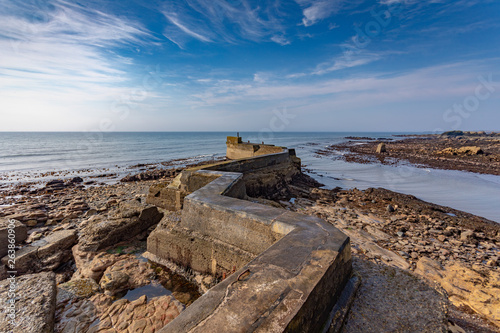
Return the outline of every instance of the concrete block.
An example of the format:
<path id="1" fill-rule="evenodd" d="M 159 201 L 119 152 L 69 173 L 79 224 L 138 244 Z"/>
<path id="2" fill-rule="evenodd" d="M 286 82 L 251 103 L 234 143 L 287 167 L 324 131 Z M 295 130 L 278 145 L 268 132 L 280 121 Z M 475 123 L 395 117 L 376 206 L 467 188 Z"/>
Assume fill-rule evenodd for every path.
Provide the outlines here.
<path id="1" fill-rule="evenodd" d="M 164 333 L 171 332 L 325 332 L 331 329 L 332 319 L 342 316 L 347 305 L 342 305 L 344 287 L 351 277 L 352 263 L 349 238 L 330 224 L 316 217 L 302 215 L 281 209 L 246 201 L 246 189 L 245 176 L 253 174 L 257 182 L 259 176 L 266 177 L 270 169 L 287 170 L 288 166 L 297 167 L 297 161 L 292 161 L 288 152 L 220 163 L 203 168 L 188 170 L 180 179 L 193 192 L 184 198 L 181 221 L 177 225 L 165 227 L 161 225 L 148 237 L 148 250 L 158 258 L 171 260 L 181 265 L 203 272 L 218 275 L 234 267 L 237 271 L 211 289 L 160 331 Z"/>
<path id="2" fill-rule="evenodd" d="M 148 238 L 147 243 L 147 248 L 149 252 L 161 258 L 166 258 L 181 266 L 191 268 L 196 271 L 220 277 L 242 267 L 256 256 L 239 248 L 218 240 L 187 229 L 174 228 L 172 229 L 155 229 Z"/>

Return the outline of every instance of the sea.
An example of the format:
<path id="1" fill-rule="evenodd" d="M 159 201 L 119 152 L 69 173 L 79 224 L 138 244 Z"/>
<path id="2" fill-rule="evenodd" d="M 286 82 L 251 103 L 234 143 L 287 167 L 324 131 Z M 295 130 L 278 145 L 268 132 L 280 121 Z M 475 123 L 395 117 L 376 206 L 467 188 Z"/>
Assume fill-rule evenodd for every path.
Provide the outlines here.
<path id="1" fill-rule="evenodd" d="M 116 182 L 124 176 L 138 172 L 137 166 L 148 164 L 162 166 L 162 162 L 174 161 L 165 167 L 175 167 L 204 160 L 213 160 L 225 156 L 226 136 L 235 136 L 237 132 L 0 132 L 0 192 L 17 183 L 43 183 L 54 178 L 89 177 L 100 175 L 114 175 L 110 178 L 102 177 L 103 181 L 110 183 Z M 309 174 L 328 188 L 340 187 L 345 189 L 356 188 L 382 187 L 394 191 L 413 195 L 423 200 L 450 207 L 500 222 L 500 176 L 419 167 L 403 162 L 393 165 L 383 165 L 377 162 L 366 164 L 345 162 L 340 151 L 331 156 L 325 156 L 315 153 L 320 149 L 346 141 L 346 137 L 360 137 L 400 139 L 397 135 L 411 133 L 387 132 L 269 132 L 239 132 L 244 141 L 261 142 L 294 148 Z"/>

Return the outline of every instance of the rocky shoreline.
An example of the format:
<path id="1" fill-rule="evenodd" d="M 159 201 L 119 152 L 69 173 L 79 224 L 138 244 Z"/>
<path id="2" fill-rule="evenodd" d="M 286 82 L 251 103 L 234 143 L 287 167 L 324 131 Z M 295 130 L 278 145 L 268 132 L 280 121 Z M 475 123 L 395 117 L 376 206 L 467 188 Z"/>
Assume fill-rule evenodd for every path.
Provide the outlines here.
<path id="1" fill-rule="evenodd" d="M 446 295 L 449 309 L 448 316 L 450 323 L 456 323 L 466 332 L 500 332 L 500 224 L 475 215 L 420 200 L 412 196 L 394 192 L 380 188 L 372 188 L 362 191 L 356 189 L 348 190 L 335 189 L 327 190 L 319 188 L 319 184 L 307 178 L 297 180 L 290 186 L 288 196 L 276 201 L 281 207 L 304 214 L 317 216 L 330 222 L 350 237 L 355 261 L 376 263 L 380 267 L 392 267 L 427 279 Z"/>
<path id="2" fill-rule="evenodd" d="M 351 138 L 346 142 L 329 146 L 316 152 L 319 155 L 339 157 L 349 162 L 364 163 L 378 163 L 393 165 L 403 160 L 416 166 L 452 170 L 458 170 L 486 174 L 500 175 L 500 135 L 494 133 L 462 132 L 458 131 L 440 134 L 416 135 L 398 140 L 387 139 Z"/>
<path id="3" fill-rule="evenodd" d="M 54 303 L 54 309 L 38 309 L 39 314 L 26 316 L 24 326 L 34 325 L 35 318 L 48 318 L 51 310 L 55 332 L 153 332 L 175 318 L 184 308 L 217 282 L 212 278 L 172 266 L 168 268 L 151 264 L 144 256 L 146 238 L 160 221 L 176 221 L 180 215 L 145 204 L 145 199 L 150 187 L 158 178 L 168 182 L 183 169 L 177 168 L 156 176 L 157 170 L 150 170 L 128 177 L 116 185 L 86 186 L 80 178 L 52 181 L 37 189 L 27 191 L 11 190 L 2 197 L 3 204 L 16 202 L 1 209 L 0 216 L 3 228 L 11 218 L 17 220 L 16 232 L 22 239 L 16 253 L 17 279 L 25 293 L 41 292 Z M 442 293 L 448 310 L 440 312 L 449 319 L 449 329 L 455 332 L 498 332 L 500 325 L 500 224 L 464 212 L 422 201 L 414 197 L 383 189 L 351 190 L 327 190 L 307 175 L 301 174 L 290 184 L 284 184 L 264 198 L 253 198 L 258 202 L 325 219 L 350 236 L 355 265 L 365 281 L 377 281 L 372 288 L 358 295 L 347 323 L 354 332 L 360 323 L 359 314 L 370 313 L 362 304 L 377 291 L 378 285 L 393 288 L 386 274 L 399 276 L 414 294 L 426 288 L 421 277 L 426 277 L 433 286 L 436 308 Z M 429 291 L 418 298 L 405 291 L 404 295 L 424 303 Z M 404 314 L 392 306 L 388 313 L 399 318 Z M 34 283 L 37 279 L 47 280 L 45 289 Z M 383 299 L 370 299 L 368 303 L 381 306 Z M 6 268 L 0 269 L 1 280 L 6 278 Z M 3 319 L 0 330 L 8 330 Z M 426 321 L 421 317 L 415 324 Z M 375 279 L 373 273 L 382 274 Z M 129 291 L 137 294 L 131 298 Z"/>
<path id="4" fill-rule="evenodd" d="M 16 194 L 16 204 L 3 208 L 0 213 L 0 230 L 6 231 L 11 220 L 15 220 L 16 243 L 15 264 L 18 298 L 18 325 L 14 332 L 40 332 L 34 322 L 43 316 L 46 322 L 43 327 L 54 327 L 54 332 L 153 332 L 164 326 L 216 282 L 208 277 L 190 272 L 183 272 L 181 268 L 155 265 L 142 256 L 146 249 L 146 238 L 162 218 L 177 218 L 145 203 L 145 198 L 153 181 L 124 182 L 112 185 L 84 186 L 78 179 L 64 182 L 60 180 L 51 181 L 34 193 Z M 7 271 L 8 257 L 5 256 L 0 267 L 0 278 L 5 285 L 9 283 Z M 47 295 L 36 304 L 24 304 L 22 298 L 39 293 Z M 39 284 L 33 281 L 46 280 L 55 287 L 47 291 Z M 24 316 L 23 308 L 37 309 L 37 315 Z M 51 314 L 43 311 L 47 302 L 53 302 L 55 306 Z M 1 319 L 0 331 L 10 331 L 8 321 Z M 6 300 L 8 288 L 2 288 L 1 297 Z"/>

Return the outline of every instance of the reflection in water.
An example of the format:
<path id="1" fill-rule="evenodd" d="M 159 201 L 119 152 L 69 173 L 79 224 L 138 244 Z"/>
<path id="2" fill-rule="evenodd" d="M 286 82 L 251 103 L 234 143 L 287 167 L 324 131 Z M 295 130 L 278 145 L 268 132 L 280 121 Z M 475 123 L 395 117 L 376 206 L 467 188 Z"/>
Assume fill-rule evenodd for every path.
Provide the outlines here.
<path id="1" fill-rule="evenodd" d="M 160 283 L 153 281 L 151 284 L 137 288 L 132 290 L 128 290 L 122 298 L 130 301 L 134 301 L 144 295 L 149 299 L 156 297 L 168 295 L 172 295 L 172 292 L 161 285 Z"/>
<path id="2" fill-rule="evenodd" d="M 171 270 L 163 266 L 151 262 L 151 266 L 155 271 L 158 280 L 165 289 L 169 290 L 176 299 L 180 302 L 187 306 L 188 306 L 201 296 L 198 285 L 194 283 L 189 281 L 184 277 L 171 271 Z"/>
<path id="3" fill-rule="evenodd" d="M 133 289 L 124 291 L 116 295 L 115 301 L 121 299 L 126 299 L 130 301 L 133 301 L 145 295 L 149 299 L 155 297 L 172 295 L 177 300 L 186 306 L 188 306 L 201 296 L 197 285 L 189 281 L 184 277 L 171 271 L 167 268 L 156 263 L 150 262 L 151 266 L 154 270 L 156 274 L 156 279 L 150 282 L 150 284 Z"/>

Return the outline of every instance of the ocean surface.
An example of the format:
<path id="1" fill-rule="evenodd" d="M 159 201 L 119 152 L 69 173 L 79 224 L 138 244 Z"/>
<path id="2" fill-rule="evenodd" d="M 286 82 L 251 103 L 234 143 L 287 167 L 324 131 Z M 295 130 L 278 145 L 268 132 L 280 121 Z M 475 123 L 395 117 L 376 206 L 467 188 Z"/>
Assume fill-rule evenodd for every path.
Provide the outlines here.
<path id="1" fill-rule="evenodd" d="M 101 174 L 116 174 L 115 182 L 124 175 L 138 172 L 134 165 L 178 160 L 177 165 L 203 160 L 208 160 L 224 156 L 226 135 L 237 135 L 232 132 L 137 132 L 75 133 L 57 132 L 53 133 L 41 132 L 0 132 L 0 189 L 19 182 L 45 182 L 53 178 L 66 178 L 76 176 L 89 176 Z M 296 149 L 298 155 L 312 176 L 329 188 L 337 187 L 365 189 L 369 187 L 381 187 L 402 193 L 411 194 L 423 200 L 465 211 L 500 222 L 500 176 L 475 174 L 467 172 L 418 168 L 403 162 L 396 166 L 389 166 L 376 163 L 370 164 L 347 163 L 341 159 L 340 151 L 337 156 L 320 156 L 315 153 L 318 149 L 347 140 L 346 136 L 357 136 L 379 138 L 389 138 L 393 135 L 402 133 L 367 133 L 275 132 L 239 132 L 245 141 L 270 143 Z"/>

